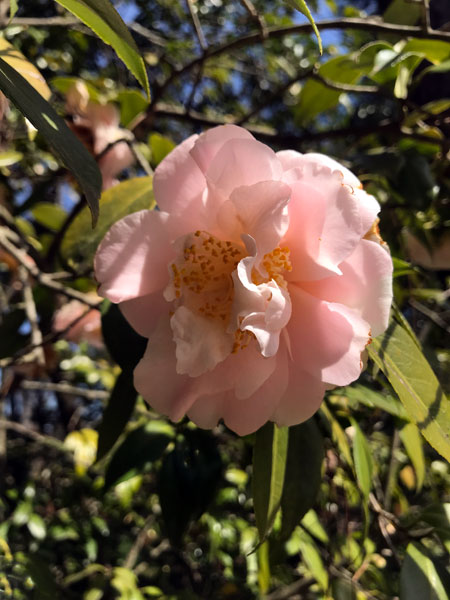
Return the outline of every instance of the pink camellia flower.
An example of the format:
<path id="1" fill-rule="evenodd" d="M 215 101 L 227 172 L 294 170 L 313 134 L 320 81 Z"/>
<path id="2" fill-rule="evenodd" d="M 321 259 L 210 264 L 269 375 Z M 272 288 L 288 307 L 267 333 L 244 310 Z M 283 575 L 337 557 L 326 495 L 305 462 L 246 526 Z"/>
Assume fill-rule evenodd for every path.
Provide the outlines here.
<path id="1" fill-rule="evenodd" d="M 380 245 L 376 230 L 377 201 L 362 190 L 359 180 L 349 171 L 327 156 L 286 151 L 275 153 L 243 129 L 229 124 L 189 138 L 163 160 L 154 175 L 154 192 L 160 211 L 141 211 L 125 217 L 111 228 L 98 249 L 94 265 L 100 294 L 119 304 L 123 313 L 135 330 L 150 340 L 134 375 L 135 387 L 154 409 L 176 421 L 186 414 L 200 427 L 213 428 L 222 418 L 227 426 L 242 436 L 256 430 L 270 419 L 280 425 L 293 425 L 308 419 L 319 407 L 326 388 L 348 385 L 359 377 L 362 367 L 361 355 L 372 337 L 386 329 L 392 296 L 391 280 L 392 264 L 389 253 Z"/>
<path id="2" fill-rule="evenodd" d="M 68 90 L 66 98 L 66 112 L 71 115 L 72 119 L 70 126 L 73 131 L 96 157 L 100 156 L 98 164 L 103 180 L 103 190 L 107 189 L 117 184 L 116 175 L 134 163 L 134 157 L 126 141 L 116 143 L 120 139 L 128 138 L 130 134 L 127 130 L 119 128 L 120 119 L 118 110 L 114 104 L 100 104 L 89 100 L 89 92 L 83 82 L 77 82 Z M 109 150 L 104 153 L 109 144 L 113 144 Z"/>

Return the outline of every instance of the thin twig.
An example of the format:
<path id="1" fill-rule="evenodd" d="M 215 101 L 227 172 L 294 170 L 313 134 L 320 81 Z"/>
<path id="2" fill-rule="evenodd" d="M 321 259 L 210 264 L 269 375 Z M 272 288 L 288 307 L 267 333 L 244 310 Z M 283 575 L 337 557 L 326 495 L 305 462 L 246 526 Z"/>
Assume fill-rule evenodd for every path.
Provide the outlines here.
<path id="1" fill-rule="evenodd" d="M 71 450 L 68 448 L 59 440 L 50 436 L 44 435 L 31 429 L 27 426 L 1 418 L 0 421 L 0 427 L 14 431 L 22 435 L 30 438 L 39 443 L 67 453 L 71 453 Z"/>
<path id="2" fill-rule="evenodd" d="M 33 354 L 33 358 L 36 363 L 41 366 L 45 366 L 45 357 L 42 345 L 43 336 L 39 326 L 39 321 L 35 303 L 34 300 L 32 288 L 29 281 L 29 275 L 22 264 L 18 270 L 18 275 L 23 287 L 22 291 L 25 308 L 25 313 L 31 328 L 31 341 L 34 347 Z"/>
<path id="3" fill-rule="evenodd" d="M 242 4 L 245 8 L 251 17 L 257 24 L 261 32 L 261 36 L 263 40 L 267 37 L 267 27 L 264 19 L 257 11 L 251 0 L 240 0 Z"/>
<path id="4" fill-rule="evenodd" d="M 145 545 L 148 540 L 148 530 L 154 520 L 154 516 L 152 513 L 146 520 L 130 549 L 124 561 L 123 566 L 124 568 L 132 570 L 136 563 L 140 552 Z"/>
<path id="5" fill-rule="evenodd" d="M 105 390 L 96 390 L 81 388 L 64 382 L 58 383 L 44 381 L 24 380 L 20 382 L 20 387 L 25 390 L 47 391 L 77 396 L 85 398 L 89 400 L 106 399 L 110 398 L 110 393 Z"/>
<path id="6" fill-rule="evenodd" d="M 204 53 L 207 50 L 208 45 L 202 29 L 198 15 L 195 8 L 192 3 L 192 0 L 186 0 L 186 4 L 190 14 L 194 27 L 200 46 Z"/>
<path id="7" fill-rule="evenodd" d="M 424 305 L 413 298 L 409 299 L 409 304 L 414 308 L 426 316 L 445 331 L 446 333 L 450 334 L 450 325 L 443 319 L 441 317 L 437 312 L 430 309 Z"/>
<path id="8" fill-rule="evenodd" d="M 344 92 L 353 93 L 369 93 L 378 94 L 383 92 L 378 86 L 366 85 L 355 85 L 344 83 L 336 82 L 323 76 L 319 72 L 315 71 L 316 72 L 311 73 L 311 78 L 316 80 L 321 83 L 325 86 L 331 89 Z"/>

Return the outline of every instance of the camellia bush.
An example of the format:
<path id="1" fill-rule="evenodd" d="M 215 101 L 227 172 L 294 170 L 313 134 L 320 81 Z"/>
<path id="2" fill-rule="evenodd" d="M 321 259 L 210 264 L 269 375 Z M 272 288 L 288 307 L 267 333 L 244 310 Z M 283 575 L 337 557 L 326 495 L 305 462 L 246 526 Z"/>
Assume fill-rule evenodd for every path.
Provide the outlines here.
<path id="1" fill-rule="evenodd" d="M 272 600 L 446 600 L 450 591 L 450 350 L 450 291 L 450 6 L 446 0 L 137 0 L 11 0 L 0 7 L 0 555 L 0 597 L 24 600 L 265 599 Z"/>

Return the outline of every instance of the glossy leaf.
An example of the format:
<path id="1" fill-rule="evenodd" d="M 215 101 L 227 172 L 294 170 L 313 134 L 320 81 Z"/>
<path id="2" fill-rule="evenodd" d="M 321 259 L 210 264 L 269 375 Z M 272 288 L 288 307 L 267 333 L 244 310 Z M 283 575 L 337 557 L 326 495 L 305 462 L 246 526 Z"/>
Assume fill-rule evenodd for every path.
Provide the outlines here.
<path id="1" fill-rule="evenodd" d="M 410 600 L 413 598 L 432 600 L 448 600 L 447 592 L 450 588 L 450 576 L 443 565 L 441 566 L 427 551 L 423 546 L 417 543 L 412 542 L 408 545 L 405 558 L 402 567 L 400 577 L 400 600 Z"/>
<path id="2" fill-rule="evenodd" d="M 314 504 L 321 482 L 321 469 L 324 456 L 323 438 L 315 420 L 312 418 L 306 422 L 289 428 L 288 450 L 284 484 L 281 502 L 282 522 L 280 536 L 283 540 L 288 538 L 304 516 Z"/>
<path id="3" fill-rule="evenodd" d="M 286 0 L 287 3 L 295 9 L 305 15 L 310 23 L 317 38 L 319 47 L 320 54 L 324 53 L 323 52 L 321 36 L 313 18 L 309 8 L 305 0 Z"/>
<path id="4" fill-rule="evenodd" d="M 410 419 L 415 422 L 421 432 L 430 444 L 443 456 L 450 461 L 450 411 L 449 402 L 442 390 L 436 377 L 426 359 L 408 333 L 398 323 L 392 322 L 386 332 L 374 339 L 369 348 L 370 356 L 387 377 L 403 404 Z"/>
<path id="5" fill-rule="evenodd" d="M 353 455 L 357 480 L 360 488 L 366 498 L 368 497 L 372 486 L 373 463 L 370 448 L 366 438 L 355 420 L 351 419 L 352 425 L 355 431 L 353 442 Z"/>
<path id="6" fill-rule="evenodd" d="M 160 458 L 171 440 L 172 434 L 171 426 L 161 423 L 166 427 L 160 428 L 158 423 L 149 422 L 147 425 L 139 427 L 131 431 L 115 451 L 107 467 L 105 474 L 105 490 L 114 485 L 131 478 L 141 472 L 146 464 L 154 462 Z"/>
<path id="7" fill-rule="evenodd" d="M 24 78 L 44 99 L 48 100 L 51 95 L 51 91 L 44 78 L 36 67 L 26 59 L 24 55 L 4 38 L 0 36 L 0 57 Z"/>
<path id="8" fill-rule="evenodd" d="M 419 491 L 422 487 L 424 481 L 426 468 L 425 463 L 425 459 L 423 449 L 422 438 L 416 425 L 412 423 L 408 423 L 401 428 L 400 433 L 400 437 L 414 468 L 416 476 L 416 490 Z"/>
<path id="9" fill-rule="evenodd" d="M 69 228 L 63 240 L 61 251 L 66 260 L 70 260 L 86 268 L 92 265 L 93 256 L 99 244 L 111 226 L 117 221 L 129 214 L 144 209 L 151 209 L 154 205 L 152 186 L 152 177 L 140 177 L 125 181 L 103 192 L 100 199 L 100 215 L 96 229 L 89 232 L 89 215 L 87 209 L 83 209 L 75 219 Z"/>
<path id="10" fill-rule="evenodd" d="M 62 6 L 72 13 L 97 34 L 103 41 L 111 46 L 140 83 L 145 90 L 148 96 L 150 96 L 149 86 L 144 62 L 142 58 L 131 34 L 124 22 L 109 0 L 55 0 Z"/>
<path id="11" fill-rule="evenodd" d="M 0 88 L 3 92 L 17 107 L 24 115 L 41 133 L 67 168 L 71 171 L 79 183 L 88 203 L 92 217 L 92 224 L 95 225 L 98 217 L 98 200 L 101 192 L 102 180 L 96 161 L 53 109 L 39 93 L 14 69 L 0 57 Z"/>
<path id="12" fill-rule="evenodd" d="M 407 420 L 408 418 L 406 412 L 399 400 L 391 395 L 385 395 L 380 392 L 373 390 L 366 386 L 358 384 L 346 387 L 343 391 L 346 396 L 351 400 L 359 402 L 371 408 L 379 408 L 392 415 Z"/>
<path id="13" fill-rule="evenodd" d="M 132 373 L 131 369 L 127 369 L 119 374 L 107 405 L 104 411 L 102 421 L 99 428 L 99 433 L 97 455 L 96 459 L 97 461 L 104 457 L 114 445 L 124 430 L 133 412 L 137 397 L 137 393 L 134 387 Z"/>
<path id="14" fill-rule="evenodd" d="M 279 427 L 269 422 L 256 432 L 253 456 L 253 494 L 256 522 L 261 542 L 265 540 L 271 529 L 277 512 L 280 506 L 283 490 L 287 457 L 289 431 L 287 427 Z"/>
<path id="15" fill-rule="evenodd" d="M 434 64 L 438 64 L 446 60 L 450 59 L 450 43 L 438 40 L 425 39 L 411 38 L 402 47 L 402 53 L 411 52 L 421 54 L 429 61 Z"/>

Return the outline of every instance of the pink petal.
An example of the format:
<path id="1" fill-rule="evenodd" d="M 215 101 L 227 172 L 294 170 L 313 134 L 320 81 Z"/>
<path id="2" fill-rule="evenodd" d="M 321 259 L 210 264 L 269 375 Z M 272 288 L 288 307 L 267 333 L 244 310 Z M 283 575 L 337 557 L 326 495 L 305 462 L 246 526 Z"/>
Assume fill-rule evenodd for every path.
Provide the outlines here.
<path id="1" fill-rule="evenodd" d="M 337 161 L 326 155 L 318 153 L 305 153 L 302 157 L 304 163 L 307 163 L 321 167 L 325 167 L 333 171 L 339 171 L 343 177 L 342 182 L 356 189 L 361 189 L 362 185 L 358 178 L 352 172 Z"/>
<path id="2" fill-rule="evenodd" d="M 232 139 L 254 139 L 251 133 L 240 127 L 228 123 L 227 125 L 215 127 L 201 134 L 190 152 L 191 156 L 195 161 L 202 172 L 205 174 L 209 166 L 219 150 L 226 142 Z"/>
<path id="3" fill-rule="evenodd" d="M 303 170 L 302 178 L 295 183 L 291 184 L 292 196 L 289 206 L 290 225 L 282 244 L 290 248 L 293 270 L 289 277 L 290 281 L 302 281 L 321 278 L 333 272 L 340 273 L 339 264 L 351 254 L 364 234 L 358 200 L 350 187 L 343 185 L 341 175 L 324 167 L 313 167 L 306 165 Z"/>
<path id="4" fill-rule="evenodd" d="M 276 153 L 276 155 L 280 162 L 285 172 L 292 169 L 297 168 L 301 168 L 303 163 L 302 164 L 302 159 L 304 155 L 296 151 L 292 150 L 283 150 Z"/>
<path id="5" fill-rule="evenodd" d="M 154 332 L 149 340 L 145 354 L 134 370 L 134 384 L 136 389 L 151 406 L 155 410 L 161 414 L 167 415 L 172 421 L 178 421 L 187 411 L 195 398 L 190 393 L 191 384 L 194 380 L 186 375 L 179 375 L 176 371 L 175 345 L 172 339 L 172 332 L 168 318 L 162 316 Z"/>
<path id="6" fill-rule="evenodd" d="M 292 316 L 287 328 L 289 335 L 293 360 L 295 364 L 299 365 L 311 375 L 321 381 L 341 386 L 348 385 L 359 377 L 361 370 L 361 354 L 370 339 L 370 325 L 360 317 L 356 311 L 337 303 L 331 303 L 317 299 L 295 285 L 290 285 L 289 289 L 292 305 Z"/>
<path id="7" fill-rule="evenodd" d="M 362 229 L 365 234 L 370 230 L 375 221 L 380 210 L 380 206 L 378 202 L 375 197 L 369 194 L 362 190 L 356 189 L 355 188 L 354 193 L 358 202 L 361 216 L 362 224 Z"/>
<path id="8" fill-rule="evenodd" d="M 292 426 L 303 422 L 310 418 L 319 408 L 323 398 L 326 386 L 322 381 L 306 372 L 296 363 L 290 361 L 288 377 L 289 382 L 286 390 L 281 398 L 273 416 L 273 420 L 280 426 Z"/>
<path id="9" fill-rule="evenodd" d="M 168 265 L 175 256 L 170 241 L 170 230 L 168 226 L 169 215 L 163 212 L 143 210 L 132 214 L 115 223 L 105 236 L 98 249 L 94 261 L 96 278 L 100 285 L 98 293 L 116 303 L 152 293 L 165 287 L 169 280 Z"/>
<path id="10" fill-rule="evenodd" d="M 250 186 L 242 186 L 234 189 L 229 199 L 221 206 L 218 216 L 218 223 L 227 239 L 240 241 L 243 234 L 251 236 L 256 242 L 258 253 L 261 258 L 267 253 L 277 247 L 281 239 L 287 230 L 289 223 L 287 206 L 291 193 L 290 187 L 280 181 L 263 181 Z"/>
<path id="11" fill-rule="evenodd" d="M 164 313 L 169 316 L 170 306 L 164 298 L 161 291 L 158 291 L 153 293 L 124 301 L 119 304 L 120 309 L 127 320 L 137 333 L 144 337 L 149 338 L 154 330 L 159 320 Z"/>
<path id="12" fill-rule="evenodd" d="M 171 319 L 171 325 L 173 333 L 173 338 L 176 344 L 177 373 L 190 375 L 192 377 L 197 377 L 202 374 L 213 369 L 231 353 L 233 347 L 234 339 L 232 335 L 226 332 L 223 321 L 204 317 L 181 305 L 175 312 Z"/>
<path id="13" fill-rule="evenodd" d="M 155 198 L 160 209 L 172 214 L 183 215 L 191 224 L 193 218 L 201 212 L 202 196 L 206 186 L 205 178 L 196 163 L 190 155 L 190 151 L 199 137 L 195 135 L 190 137 L 170 152 L 158 166 L 155 171 L 153 182 Z M 201 228 L 201 222 L 196 225 L 192 224 L 186 227 L 186 232 Z"/>
<path id="14" fill-rule="evenodd" d="M 318 298 L 331 302 L 343 304 L 358 311 L 362 318 L 370 324 L 372 336 L 376 336 L 385 330 L 388 323 L 390 307 L 392 300 L 392 260 L 388 252 L 375 242 L 362 239 L 353 253 L 347 260 L 339 265 L 343 275 L 334 275 L 319 281 L 305 282 L 302 286 L 304 290 Z"/>
<path id="15" fill-rule="evenodd" d="M 267 146 L 253 139 L 232 139 L 225 143 L 213 159 L 205 175 L 226 197 L 236 188 L 245 185 L 249 186 L 262 181 L 279 180 L 282 174 L 282 167 L 274 152 Z"/>
<path id="16" fill-rule="evenodd" d="M 215 426 L 220 419 L 224 419 L 226 425 L 239 435 L 247 435 L 257 430 L 266 422 L 271 419 L 280 397 L 284 393 L 287 383 L 287 370 L 285 361 L 275 357 L 271 359 L 264 359 L 259 356 L 259 363 L 258 369 L 263 377 L 259 386 L 249 395 L 245 394 L 243 398 L 231 391 L 216 394 L 212 393 L 199 396 L 188 412 L 188 416 L 200 427 L 211 428 Z M 248 373 L 247 369 L 248 363 L 243 359 L 241 364 L 245 365 L 245 376 L 240 379 L 246 379 Z M 270 376 L 266 376 L 270 364 Z M 254 361 L 253 366 L 257 366 Z"/>

